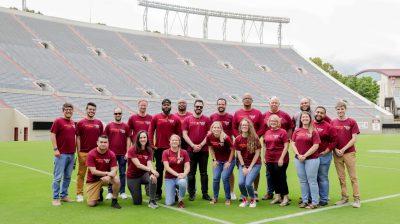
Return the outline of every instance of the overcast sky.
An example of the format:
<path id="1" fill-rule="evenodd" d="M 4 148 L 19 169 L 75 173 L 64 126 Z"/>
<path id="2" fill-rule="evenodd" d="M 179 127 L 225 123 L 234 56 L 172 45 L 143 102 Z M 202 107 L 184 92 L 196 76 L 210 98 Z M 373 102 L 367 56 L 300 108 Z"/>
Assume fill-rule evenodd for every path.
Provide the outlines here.
<path id="1" fill-rule="evenodd" d="M 400 0 L 281 0 L 277 1 L 266 0 L 159 0 L 158 1 L 194 7 L 269 16 L 282 16 L 291 18 L 291 23 L 283 26 L 283 44 L 290 44 L 307 57 L 319 56 L 333 64 L 338 70 L 347 74 L 352 74 L 363 69 L 372 68 L 400 68 Z M 108 25 L 138 30 L 142 30 L 142 16 L 143 8 L 138 6 L 136 0 L 27 0 L 27 8 L 38 10 L 47 15 L 94 23 L 100 22 Z M 164 12 L 160 10 L 149 9 L 149 29 L 163 31 L 163 20 Z M 202 17 L 192 16 L 189 20 L 189 36 L 202 37 Z M 209 38 L 216 39 L 222 39 L 221 29 L 222 19 L 210 18 L 209 23 Z M 229 20 L 228 27 L 227 39 L 236 41 L 240 41 L 240 21 Z M 276 43 L 277 25 L 264 25 L 264 43 Z M 21 0 L 0 0 L 0 6 L 6 7 L 15 6 L 21 8 Z M 171 29 L 172 33 L 181 34 L 179 18 L 175 17 L 175 24 Z M 248 38 L 248 42 L 258 42 L 254 31 Z M 170 13 L 170 25 L 174 19 L 174 15 Z M 183 20 L 183 14 L 179 17 Z"/>

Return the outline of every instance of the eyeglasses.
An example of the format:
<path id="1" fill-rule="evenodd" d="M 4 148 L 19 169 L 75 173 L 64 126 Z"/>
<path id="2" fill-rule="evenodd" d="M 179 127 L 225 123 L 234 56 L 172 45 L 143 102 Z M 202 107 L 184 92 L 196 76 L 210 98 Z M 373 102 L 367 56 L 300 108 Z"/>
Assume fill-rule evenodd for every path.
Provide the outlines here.
<path id="1" fill-rule="evenodd" d="M 202 106 L 195 106 L 195 108 L 202 109 L 204 107 Z"/>
<path id="2" fill-rule="evenodd" d="M 114 115 L 122 115 L 122 113 L 114 113 Z"/>
<path id="3" fill-rule="evenodd" d="M 243 100 L 252 100 L 252 98 L 243 98 Z"/>

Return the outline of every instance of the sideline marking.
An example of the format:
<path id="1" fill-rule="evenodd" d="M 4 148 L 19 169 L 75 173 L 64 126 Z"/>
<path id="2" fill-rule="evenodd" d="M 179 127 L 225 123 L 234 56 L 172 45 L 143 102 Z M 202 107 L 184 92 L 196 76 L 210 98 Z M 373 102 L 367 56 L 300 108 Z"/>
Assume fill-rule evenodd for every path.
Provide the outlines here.
<path id="1" fill-rule="evenodd" d="M 192 216 L 201 218 L 205 219 L 219 223 L 226 224 L 233 224 L 233 223 L 223 220 L 207 216 L 199 214 L 185 210 L 177 208 L 170 206 L 165 205 L 160 203 L 157 203 L 162 207 L 167 208 L 175 211 L 187 214 Z M 50 176 L 53 176 L 53 174 L 49 172 L 31 167 L 15 163 L 2 160 L 0 160 L 0 162 L 6 164 L 15 166 L 27 169 L 43 174 Z M 75 182 L 77 181 L 73 179 L 72 181 Z"/>

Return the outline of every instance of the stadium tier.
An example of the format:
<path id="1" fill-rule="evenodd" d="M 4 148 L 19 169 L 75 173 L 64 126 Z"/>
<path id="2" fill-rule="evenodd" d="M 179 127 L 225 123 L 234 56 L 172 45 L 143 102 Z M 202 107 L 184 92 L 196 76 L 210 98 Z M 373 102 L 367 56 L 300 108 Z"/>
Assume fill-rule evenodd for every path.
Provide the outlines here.
<path id="1" fill-rule="evenodd" d="M 125 118 L 137 109 L 136 103 L 139 98 L 148 98 L 150 103 L 149 113 L 156 113 L 160 111 L 160 103 L 163 98 L 169 98 L 174 101 L 183 98 L 190 102 L 199 97 L 206 101 L 206 113 L 211 114 L 215 109 L 216 98 L 223 97 L 228 98 L 229 112 L 240 108 L 242 93 L 249 92 L 254 96 L 254 105 L 263 111 L 267 110 L 268 99 L 272 96 L 279 96 L 283 109 L 292 114 L 298 110 L 299 100 L 304 97 L 311 97 L 313 106 L 322 105 L 328 107 L 328 115 L 334 116 L 333 107 L 338 100 L 345 100 L 349 106 L 349 115 L 364 123 L 361 127 L 368 131 L 372 130 L 372 120 L 377 118 L 382 122 L 391 118 L 390 114 L 379 108 L 321 71 L 298 53 L 290 46 L 282 46 L 236 43 L 164 35 L 123 29 L 72 21 L 0 8 L 0 106 L 3 111 L 11 109 L 27 119 L 31 129 L 33 121 L 50 121 L 61 114 L 61 105 L 65 102 L 71 102 L 76 106 L 75 121 L 83 116 L 84 106 L 89 100 L 98 104 L 98 117 L 105 122 L 110 121 L 113 107 L 120 106 L 126 111 Z"/>

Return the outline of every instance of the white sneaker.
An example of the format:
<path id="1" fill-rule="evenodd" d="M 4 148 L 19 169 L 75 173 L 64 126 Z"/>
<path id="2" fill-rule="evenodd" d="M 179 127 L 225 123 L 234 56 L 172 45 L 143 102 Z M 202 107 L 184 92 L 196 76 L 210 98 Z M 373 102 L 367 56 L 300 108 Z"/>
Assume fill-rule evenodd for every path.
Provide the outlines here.
<path id="1" fill-rule="evenodd" d="M 243 207 L 241 208 L 248 206 L 249 204 L 246 198 L 243 198 L 241 204 L 240 202 L 239 207 Z"/>
<path id="2" fill-rule="evenodd" d="M 84 200 L 83 195 L 80 194 L 76 196 L 76 201 L 79 202 L 83 202 Z"/>
<path id="3" fill-rule="evenodd" d="M 355 200 L 353 204 L 352 205 L 353 208 L 360 208 L 361 206 L 361 201 L 359 200 Z"/>
<path id="4" fill-rule="evenodd" d="M 231 200 L 237 200 L 237 197 L 235 193 L 233 192 L 231 192 Z"/>
<path id="5" fill-rule="evenodd" d="M 124 200 L 128 198 L 127 194 L 126 193 L 122 193 L 121 195 L 120 193 L 120 198 Z"/>
<path id="6" fill-rule="evenodd" d="M 109 193 L 107 194 L 105 199 L 107 200 L 111 200 L 113 196 L 112 193 Z"/>
<path id="7" fill-rule="evenodd" d="M 257 203 L 255 199 L 252 199 L 250 202 L 249 207 L 251 208 L 255 208 Z"/>

